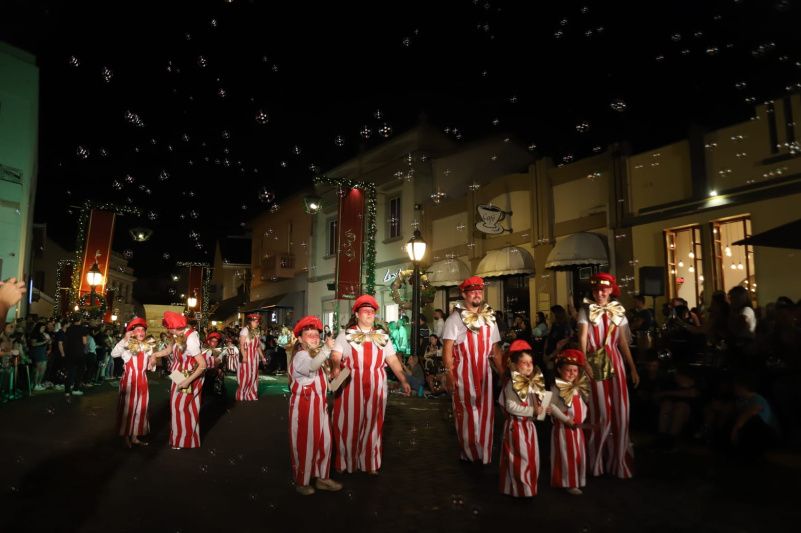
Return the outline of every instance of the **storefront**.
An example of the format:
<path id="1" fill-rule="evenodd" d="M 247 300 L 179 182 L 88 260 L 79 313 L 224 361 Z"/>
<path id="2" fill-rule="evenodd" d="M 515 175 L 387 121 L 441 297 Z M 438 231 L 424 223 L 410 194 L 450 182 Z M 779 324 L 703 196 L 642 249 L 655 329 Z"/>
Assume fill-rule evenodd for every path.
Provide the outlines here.
<path id="1" fill-rule="evenodd" d="M 488 251 L 477 267 L 475 274 L 490 282 L 485 295 L 488 303 L 496 309 L 503 311 L 507 326 L 511 326 L 514 316 L 522 316 L 530 322 L 533 318 L 531 314 L 531 294 L 530 279 L 534 272 L 534 261 L 530 252 L 521 247 L 513 246 L 507 246 L 502 248 Z"/>
<path id="2" fill-rule="evenodd" d="M 556 302 L 565 304 L 572 296 L 572 303 L 578 309 L 584 297 L 590 293 L 589 280 L 592 274 L 604 270 L 608 270 L 609 261 L 605 243 L 602 236 L 596 233 L 586 232 L 580 232 L 558 238 L 556 243 L 546 259 L 545 268 L 558 273 L 556 288 L 557 286 Z"/>

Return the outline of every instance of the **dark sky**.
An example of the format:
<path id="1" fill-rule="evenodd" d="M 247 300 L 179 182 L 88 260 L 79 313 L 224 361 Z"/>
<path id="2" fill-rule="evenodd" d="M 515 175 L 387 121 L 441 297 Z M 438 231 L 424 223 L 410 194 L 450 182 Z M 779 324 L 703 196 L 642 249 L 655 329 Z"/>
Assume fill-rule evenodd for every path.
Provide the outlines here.
<path id="1" fill-rule="evenodd" d="M 472 0 L 359 2 L 272 2 L 252 0 L 193 2 L 45 2 L 6 0 L 0 1 L 0 38 L 37 55 L 41 71 L 39 192 L 35 220 L 48 223 L 48 233 L 68 247 L 74 246 L 76 211 L 70 208 L 88 198 L 138 205 L 144 217 L 121 219 L 113 248 L 128 255 L 138 275 L 160 280 L 149 285 L 162 291 L 175 260 L 212 258 L 215 237 L 242 230 L 243 224 L 316 174 L 384 141 L 380 128 L 391 136 L 414 126 L 423 112 L 435 127 L 465 143 L 493 133 L 506 134 L 554 160 L 578 159 L 623 139 L 639 151 L 682 138 L 691 124 L 712 128 L 751 117 L 754 103 L 781 96 L 801 80 L 801 4 L 791 1 L 736 0 L 701 2 L 476 2 Z M 155 229 L 151 242 L 135 243 L 126 234 L 133 225 Z M 372 132 L 368 139 L 359 134 L 365 125 Z"/>

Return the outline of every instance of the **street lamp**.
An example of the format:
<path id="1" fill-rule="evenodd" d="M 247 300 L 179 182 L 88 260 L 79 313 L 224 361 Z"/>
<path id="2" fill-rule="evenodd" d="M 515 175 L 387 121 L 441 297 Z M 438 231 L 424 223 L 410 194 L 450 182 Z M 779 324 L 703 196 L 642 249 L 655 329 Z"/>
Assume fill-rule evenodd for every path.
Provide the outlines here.
<path id="1" fill-rule="evenodd" d="M 97 254 L 94 262 L 91 268 L 87 273 L 87 281 L 91 289 L 89 304 L 91 308 L 94 304 L 94 301 L 96 293 L 95 290 L 97 286 L 103 284 L 103 275 L 100 270 L 97 261 Z"/>
<path id="2" fill-rule="evenodd" d="M 420 292 L 420 279 L 419 264 L 425 254 L 427 243 L 423 240 L 419 230 L 415 230 L 413 235 L 406 245 L 406 250 L 409 257 L 413 264 L 413 279 L 412 314 L 412 354 L 418 356 L 420 340 L 419 335 Z"/>
<path id="3" fill-rule="evenodd" d="M 197 304 L 197 299 L 195 294 L 193 294 L 193 296 L 188 297 L 187 300 L 187 305 L 188 307 L 193 309 Z"/>

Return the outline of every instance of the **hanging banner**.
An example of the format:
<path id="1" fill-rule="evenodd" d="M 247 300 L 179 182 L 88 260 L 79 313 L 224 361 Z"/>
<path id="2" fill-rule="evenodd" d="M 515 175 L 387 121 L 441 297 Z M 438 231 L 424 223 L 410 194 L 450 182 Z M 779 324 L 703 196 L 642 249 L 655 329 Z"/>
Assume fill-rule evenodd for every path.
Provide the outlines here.
<path id="1" fill-rule="evenodd" d="M 336 299 L 351 299 L 361 294 L 361 277 L 362 255 L 364 232 L 364 213 L 365 199 L 363 190 L 353 188 L 340 198 L 338 218 L 338 249 L 336 275 Z"/>
<path id="2" fill-rule="evenodd" d="M 87 275 L 96 260 L 103 277 L 101 283 L 95 287 L 96 294 L 101 295 L 105 294 L 105 290 L 110 262 L 111 247 L 113 236 L 116 213 L 92 209 L 88 223 L 81 270 L 80 287 L 78 297 L 90 293 L 92 289 L 87 280 Z"/>

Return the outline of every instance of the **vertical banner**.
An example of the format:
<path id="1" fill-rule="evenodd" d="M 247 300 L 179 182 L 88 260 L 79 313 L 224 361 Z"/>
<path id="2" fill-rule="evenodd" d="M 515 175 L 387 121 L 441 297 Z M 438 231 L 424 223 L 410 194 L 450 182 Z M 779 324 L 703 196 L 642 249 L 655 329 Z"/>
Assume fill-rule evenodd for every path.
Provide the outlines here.
<path id="1" fill-rule="evenodd" d="M 365 202 L 364 191 L 357 188 L 353 188 L 340 198 L 338 218 L 338 249 L 336 275 L 336 299 L 355 298 L 362 292 L 361 280 L 362 253 L 364 233 L 364 210 Z"/>
<path id="2" fill-rule="evenodd" d="M 203 308 L 203 277 L 204 267 L 199 265 L 190 265 L 188 268 L 188 281 L 187 298 L 194 297 L 198 300 L 194 307 L 189 309 L 191 313 L 200 313 Z"/>
<path id="3" fill-rule="evenodd" d="M 87 275 L 96 260 L 103 277 L 101 284 L 95 287 L 95 291 L 102 299 L 105 291 L 110 260 L 111 246 L 113 237 L 116 214 L 112 212 L 92 209 L 89 219 L 86 235 L 81 273 L 80 287 L 78 297 L 91 292 L 91 287 L 88 282 Z"/>

